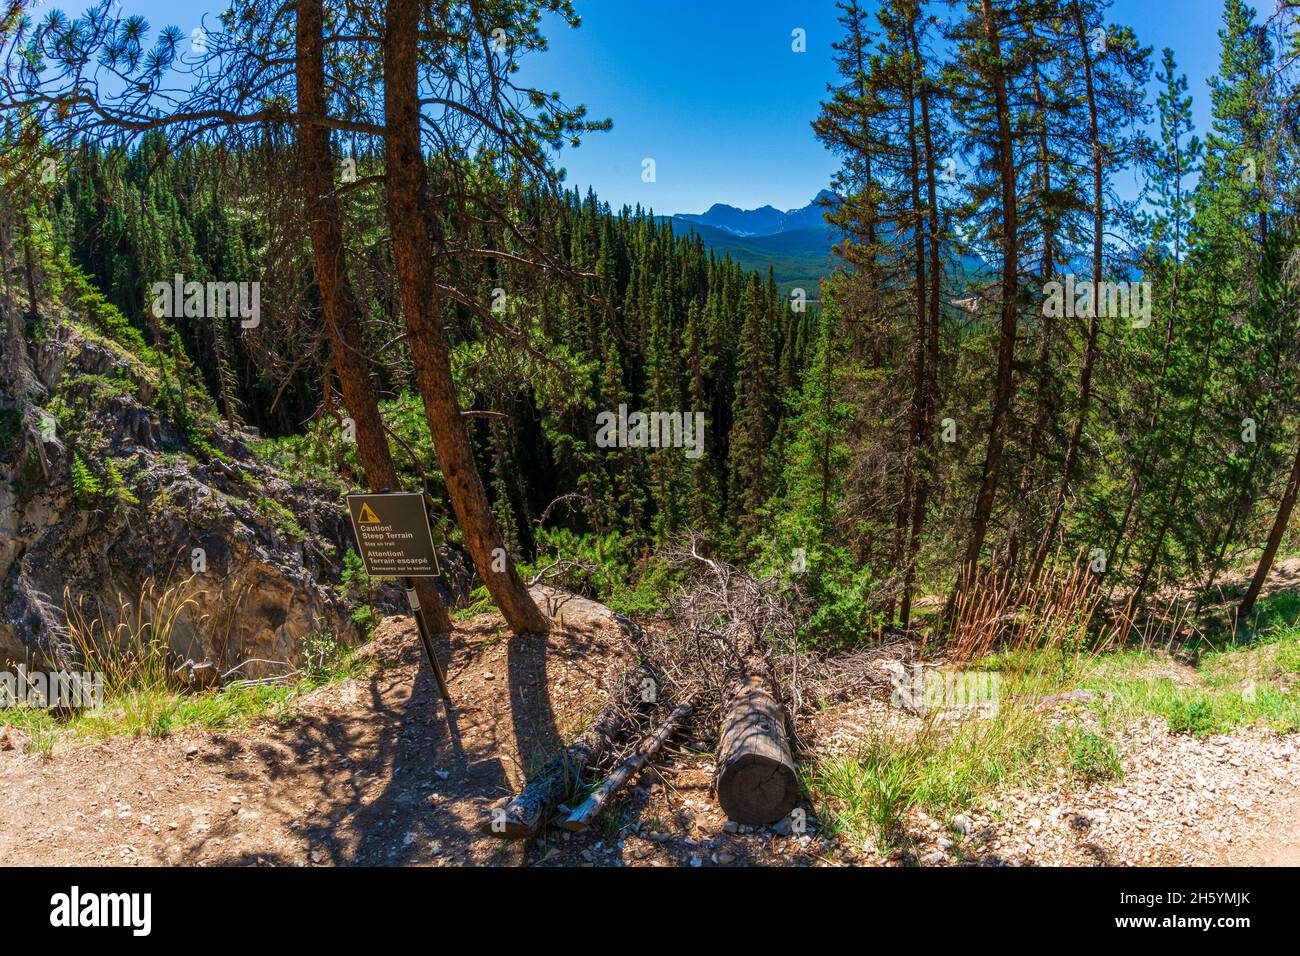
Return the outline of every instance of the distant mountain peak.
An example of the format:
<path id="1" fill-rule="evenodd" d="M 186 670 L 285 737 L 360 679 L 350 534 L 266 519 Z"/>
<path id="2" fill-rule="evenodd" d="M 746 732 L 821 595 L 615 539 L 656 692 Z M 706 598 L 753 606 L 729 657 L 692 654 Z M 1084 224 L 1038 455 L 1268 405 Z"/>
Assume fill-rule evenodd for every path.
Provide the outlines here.
<path id="1" fill-rule="evenodd" d="M 823 225 L 824 209 L 820 202 L 823 197 L 834 196 L 827 190 L 822 190 L 809 205 L 782 212 L 769 204 L 750 210 L 745 210 L 723 203 L 715 203 L 703 214 L 680 213 L 673 216 L 674 220 L 712 227 L 740 237 L 753 237 L 770 236 L 805 228 Z"/>

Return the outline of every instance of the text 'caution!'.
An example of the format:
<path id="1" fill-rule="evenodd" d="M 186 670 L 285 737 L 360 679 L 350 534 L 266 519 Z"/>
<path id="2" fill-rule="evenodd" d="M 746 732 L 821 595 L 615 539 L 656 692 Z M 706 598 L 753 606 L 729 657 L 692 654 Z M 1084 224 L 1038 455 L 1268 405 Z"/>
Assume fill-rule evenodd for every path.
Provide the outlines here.
<path id="1" fill-rule="evenodd" d="M 439 574 L 423 493 L 418 492 L 396 492 L 390 493 L 347 495 L 347 501 L 355 535 L 367 573 L 373 577 L 433 577 Z"/>

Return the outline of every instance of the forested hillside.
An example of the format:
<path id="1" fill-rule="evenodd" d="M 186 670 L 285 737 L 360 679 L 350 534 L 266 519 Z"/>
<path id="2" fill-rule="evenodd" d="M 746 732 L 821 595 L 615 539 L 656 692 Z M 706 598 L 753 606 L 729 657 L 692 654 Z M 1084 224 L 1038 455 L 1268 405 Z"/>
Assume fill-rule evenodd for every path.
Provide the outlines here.
<path id="1" fill-rule="evenodd" d="M 0 0 L 0 656 L 98 677 L 105 702 L 64 707 L 0 683 L 0 793 L 72 863 L 119 853 L 153 863 L 587 863 L 655 859 L 684 864 L 1244 862 L 1276 843 L 1293 860 L 1300 799 L 1292 762 L 1300 719 L 1300 222 L 1300 0 L 1216 8 L 1213 76 L 1189 82 L 1178 49 L 1154 49 L 1129 5 L 1101 0 L 839 0 L 833 42 L 796 26 L 776 44 L 834 78 L 796 121 L 807 144 L 836 164 L 813 206 L 673 216 L 571 183 L 564 163 L 617 128 L 583 106 L 605 69 L 578 63 L 590 89 L 543 90 L 530 68 L 580 16 L 569 0 L 237 0 L 195 28 L 149 24 L 124 0 L 64 12 L 27 0 Z M 698 88 L 694 106 L 790 125 L 788 111 Z M 684 122 L 676 134 L 702 156 L 718 144 Z M 629 69 L 654 50 L 601 50 Z M 0 855 L 32 851 L 0 829 Z"/>
<path id="2" fill-rule="evenodd" d="M 540 137 L 599 135 L 600 126 L 546 98 L 499 106 L 514 125 L 489 154 L 470 155 L 499 136 L 489 125 L 425 156 L 434 255 L 427 270 L 473 457 L 508 549 L 525 561 L 580 554 L 605 565 L 602 588 L 633 586 L 651 570 L 653 549 L 690 532 L 733 561 L 806 568 L 805 587 L 835 608 L 837 638 L 853 641 L 908 618 L 915 593 L 957 594 L 978 574 L 1032 586 L 1048 567 L 1084 560 L 1114 593 L 1146 598 L 1164 583 L 1211 586 L 1228 562 L 1257 551 L 1288 522 L 1288 482 L 1298 461 L 1293 211 L 1296 192 L 1288 17 L 1265 25 L 1239 0 L 1226 2 L 1210 130 L 1196 130 L 1174 50 L 1155 53 L 1098 2 L 977 4 L 950 12 L 905 0 L 880 5 L 841 4 L 840 75 L 814 128 L 844 158 L 827 211 L 842 267 L 822 290 L 789 299 L 772 280 L 710 254 L 685 226 L 565 190 L 543 164 Z M 293 23 L 233 16 L 196 67 L 167 36 L 146 56 L 142 23 L 101 8 L 84 21 L 28 19 L 21 3 L 10 12 L 9 44 L 46 58 L 39 73 L 11 62 L 5 126 L 6 226 L 10 240 L 71 261 L 122 315 L 122 332 L 196 369 L 221 418 L 257 426 L 277 463 L 351 487 L 366 485 L 362 456 L 345 427 L 348 388 L 327 338 L 318 247 L 298 188 L 317 161 L 291 140 L 292 114 L 265 109 L 252 120 L 223 124 L 219 111 L 276 78 L 247 63 L 218 77 L 214 67 L 266 44 L 284 45 Z M 401 325 L 402 267 L 386 234 L 385 155 L 367 136 L 367 103 L 331 99 L 347 62 L 328 53 L 320 81 L 350 132 L 326 137 L 342 248 L 356 339 L 390 430 L 402 479 L 445 498 L 419 414 L 410 343 Z M 598 415 L 625 410 L 703 414 L 703 450 L 601 448 Z M 153 285 L 181 282 L 259 282 L 259 323 L 215 321 L 200 308 L 157 315 Z M 135 78 L 136 87 L 89 105 L 72 97 L 75 56 L 58 45 L 70 36 Z M 166 75 L 182 70 L 193 77 L 190 102 L 141 123 Z M 451 506 L 443 508 L 443 532 L 456 537 Z"/>
<path id="3" fill-rule="evenodd" d="M 874 509 L 846 508 L 830 540 L 875 544 L 882 582 L 917 575 L 932 589 L 953 574 L 993 573 L 1032 587 L 1047 565 L 1083 561 L 1115 591 L 1144 600 L 1164 581 L 1211 586 L 1227 561 L 1258 547 L 1289 519 L 1285 490 L 1297 458 L 1294 301 L 1295 142 L 1285 17 L 1262 27 L 1249 6 L 1229 0 L 1222 15 L 1220 73 L 1212 85 L 1212 129 L 1192 128 L 1190 93 L 1171 49 L 1156 56 L 1102 4 L 979 4 L 946 22 L 915 3 L 886 3 L 874 16 L 858 3 L 843 4 L 842 84 L 818 121 L 819 134 L 846 157 L 836 190 L 845 199 L 836 219 L 849 236 L 842 253 L 854 269 L 832 284 L 830 299 L 847 332 L 842 387 L 883 426 L 844 446 L 847 457 L 876 465 L 845 490 L 845 501 L 879 501 Z M 943 266 L 962 243 L 977 249 L 995 277 L 951 309 Z M 863 364 L 879 371 L 880 385 L 849 384 Z M 1124 181 L 1136 174 L 1142 191 L 1126 196 Z"/>
<path id="4" fill-rule="evenodd" d="M 537 519 L 560 498 L 540 536 L 563 530 L 614 543 L 615 555 L 628 557 L 689 527 L 721 539 L 749 518 L 744 502 L 761 503 L 776 491 L 775 479 L 747 478 L 731 444 L 753 440 L 767 455 L 784 426 L 787 396 L 795 395 L 819 320 L 815 304 L 793 310 L 780 301 L 772 277 L 748 273 L 640 209 L 613 212 L 594 197 L 567 193 L 535 204 L 547 248 L 564 252 L 565 277 L 537 285 L 526 302 L 513 302 L 509 291 L 525 282 L 505 264 L 486 262 L 465 280 L 488 291 L 486 317 L 465 305 L 447 313 L 465 408 L 474 415 L 470 434 L 512 551 L 532 555 L 541 544 Z M 141 333 L 151 332 L 151 277 L 182 274 L 186 281 L 276 271 L 275 297 L 262 300 L 263 322 L 245 333 L 236 323 L 214 325 L 206 315 L 178 316 L 170 322 L 184 358 L 195 365 L 224 418 L 256 426 L 268 437 L 267 452 L 293 470 L 348 485 L 365 483 L 355 453 L 350 453 L 322 385 L 326 362 L 299 331 L 311 322 L 313 276 L 302 248 L 304 223 L 274 223 L 236 210 L 261 204 L 266 194 L 239 188 L 249 171 L 223 150 L 198 147 L 170 155 L 155 138 L 138 148 L 91 149 L 68 170 L 66 186 L 48 197 L 51 244 L 69 257 Z M 377 257 L 366 266 L 367 345 L 376 353 L 377 387 L 405 441 L 425 445 L 417 459 L 401 461 L 408 483 L 427 482 L 433 463 L 428 443 L 411 424 L 410 358 L 391 344 L 392 265 Z M 631 410 L 704 410 L 700 453 L 648 448 L 640 454 L 611 454 L 596 446 L 597 412 L 622 405 Z M 358 261 L 379 238 L 360 227 Z M 517 323 L 509 340 L 496 341 L 500 321 Z M 370 218 L 378 211 L 359 201 L 353 215 Z"/>

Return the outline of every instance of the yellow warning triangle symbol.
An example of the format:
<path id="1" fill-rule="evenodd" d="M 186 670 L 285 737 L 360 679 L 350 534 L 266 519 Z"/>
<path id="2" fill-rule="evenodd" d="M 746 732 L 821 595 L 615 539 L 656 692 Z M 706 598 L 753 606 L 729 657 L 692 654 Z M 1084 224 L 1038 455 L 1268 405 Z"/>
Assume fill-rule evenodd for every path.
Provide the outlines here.
<path id="1" fill-rule="evenodd" d="M 363 501 L 358 520 L 358 524 L 376 524 L 381 523 L 380 519 L 367 502 Z"/>

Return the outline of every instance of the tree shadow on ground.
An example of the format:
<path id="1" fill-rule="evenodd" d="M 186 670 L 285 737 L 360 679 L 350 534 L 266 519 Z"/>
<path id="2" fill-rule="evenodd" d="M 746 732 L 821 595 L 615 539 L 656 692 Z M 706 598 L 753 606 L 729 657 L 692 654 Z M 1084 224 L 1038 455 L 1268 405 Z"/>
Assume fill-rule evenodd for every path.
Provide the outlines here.
<path id="1" fill-rule="evenodd" d="M 440 648 L 455 705 L 448 713 L 413 627 L 403 638 L 399 660 L 371 673 L 308 696 L 284 726 L 256 736 L 217 734 L 201 760 L 219 765 L 226 780 L 261 792 L 253 802 L 270 825 L 284 828 L 263 852 L 246 847 L 249 827 L 238 812 L 212 821 L 209 829 L 184 845 L 179 862 L 229 865 L 302 863 L 326 865 L 398 865 L 435 862 L 438 846 L 444 858 L 501 864 L 521 862 L 523 845 L 502 842 L 480 833 L 492 806 L 563 747 L 549 684 L 549 662 L 560 658 L 571 676 L 575 670 L 587 680 L 605 665 L 603 654 L 591 655 L 588 635 L 574 628 L 512 638 L 506 648 L 504 689 L 482 680 L 484 642 L 459 641 L 452 649 Z M 240 833 L 244 844 L 225 853 L 219 849 Z M 280 843 L 287 841 L 302 848 L 288 853 Z"/>

